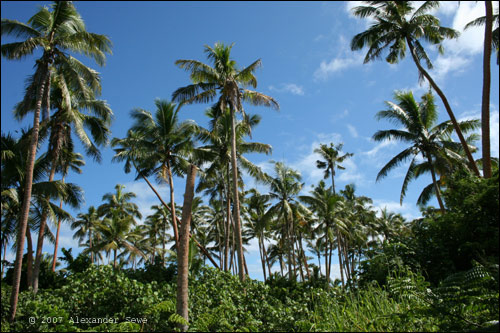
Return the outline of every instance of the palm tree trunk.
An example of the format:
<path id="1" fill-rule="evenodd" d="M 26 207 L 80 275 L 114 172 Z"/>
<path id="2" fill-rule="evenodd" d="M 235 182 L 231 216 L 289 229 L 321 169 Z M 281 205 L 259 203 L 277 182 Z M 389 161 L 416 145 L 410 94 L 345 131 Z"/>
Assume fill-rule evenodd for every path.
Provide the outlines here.
<path id="1" fill-rule="evenodd" d="M 408 37 L 407 42 L 409 46 L 412 57 L 419 71 L 427 80 L 432 87 L 440 97 L 443 103 L 452 123 L 469 162 L 470 166 L 475 174 L 480 178 L 480 173 L 461 130 L 456 119 L 447 99 L 442 91 L 428 73 L 422 66 L 415 51 L 414 47 Z"/>
<path id="2" fill-rule="evenodd" d="M 191 218 L 191 214 L 194 192 L 196 173 L 197 168 L 192 164 L 187 176 L 182 213 L 182 219 L 180 236 L 179 240 L 178 261 L 177 292 L 177 302 L 176 304 L 177 314 L 184 318 L 187 323 L 189 319 L 188 310 L 188 269 L 189 247 L 189 241 Z M 184 324 L 180 324 L 179 329 L 184 332 L 188 330 L 188 325 Z"/>
<path id="3" fill-rule="evenodd" d="M 31 285 L 32 278 L 33 274 L 33 246 L 31 234 L 29 227 L 28 228 L 26 233 L 27 243 L 27 261 L 26 286 L 28 289 Z"/>
<path id="4" fill-rule="evenodd" d="M 217 264 L 212 257 L 204 247 L 191 235 L 190 236 L 195 242 L 198 247 L 208 258 L 214 266 L 214 267 L 219 268 Z M 167 210 L 171 211 L 171 209 L 163 200 L 159 194 L 146 177 L 140 173 L 139 173 L 158 198 L 163 205 L 163 206 L 167 208 Z M 176 215 L 176 221 L 180 223 L 179 219 Z M 137 167 L 136 170 L 138 170 Z"/>
<path id="5" fill-rule="evenodd" d="M 33 178 L 33 172 L 37 149 L 39 132 L 39 122 L 42 103 L 42 98 L 45 87 L 45 83 L 50 76 L 49 65 L 47 61 L 41 63 L 42 78 L 37 93 L 37 99 L 35 108 L 34 119 L 25 175 L 25 188 L 18 233 L 18 238 L 14 271 L 10 304 L 11 306 L 9 320 L 11 323 L 14 321 L 17 308 L 21 275 L 22 261 L 24 246 L 24 242 L 28 221 L 31 199 L 31 194 Z"/>
<path id="6" fill-rule="evenodd" d="M 61 220 L 62 219 L 58 218 L 57 228 L 55 244 L 54 249 L 54 251 L 52 263 L 52 269 L 51 267 L 52 272 L 55 272 L 55 270 L 57 262 L 57 254 L 59 239 L 60 232 Z M 61 198 L 60 203 L 60 207 L 62 210 L 62 204 L 63 202 Z M 64 184 L 64 176 L 62 180 Z"/>
<path id="7" fill-rule="evenodd" d="M 241 232 L 240 215 L 239 199 L 238 186 L 238 170 L 236 158 L 236 142 L 235 119 L 235 104 L 233 100 L 230 105 L 231 119 L 231 157 L 233 185 L 233 212 L 235 227 L 235 231 L 237 252 L 238 262 L 239 276 L 242 283 L 245 279 L 243 263 L 244 259 L 243 257 L 242 240 Z"/>
<path id="8" fill-rule="evenodd" d="M 262 244 L 260 236 L 259 238 L 258 236 L 259 253 L 261 261 L 263 272 L 264 281 L 266 281 L 266 270 L 265 263 L 263 255 Z"/>
<path id="9" fill-rule="evenodd" d="M 179 238 L 178 233 L 178 229 L 176 219 L 175 207 L 174 194 L 174 188 L 172 174 L 171 170 L 170 161 L 167 161 L 167 169 L 169 182 L 170 190 L 170 197 L 171 211 L 172 217 L 175 242 L 176 249 L 178 250 L 178 240 Z"/>
<path id="10" fill-rule="evenodd" d="M 227 186 L 226 189 L 226 212 L 227 222 L 225 231 L 225 235 L 224 264 L 224 271 L 228 271 L 229 270 L 228 265 L 229 243 L 229 238 L 231 234 L 231 203 L 230 199 L 229 186 Z M 229 167 L 228 165 L 227 171 L 227 175 L 228 185 L 229 183 Z"/>
<path id="11" fill-rule="evenodd" d="M 113 265 L 116 270 L 116 263 L 117 253 L 117 249 L 114 249 L 114 254 Z"/>
<path id="12" fill-rule="evenodd" d="M 481 121 L 482 129 L 482 152 L 483 172 L 484 178 L 491 178 L 492 174 L 491 163 L 490 136 L 490 101 L 491 71 L 490 66 L 491 66 L 492 36 L 492 25 L 493 17 L 492 1 L 485 1 L 486 19 L 485 26 L 483 64 L 483 80 L 482 103 Z"/>
<path id="13" fill-rule="evenodd" d="M 39 230 L 37 244 L 35 259 L 34 271 L 32 284 L 34 294 L 36 295 L 38 291 L 38 287 L 40 267 L 42 257 L 43 243 L 47 221 L 48 215 L 48 208 L 44 208 L 42 214 Z M 58 136 L 58 142 L 53 152 L 53 156 L 49 178 L 49 182 L 53 182 L 56 170 L 59 151 L 58 147 L 62 141 L 61 136 Z M 49 202 L 46 203 L 49 204 Z"/>
<path id="14" fill-rule="evenodd" d="M 444 204 L 443 204 L 440 191 L 439 186 L 437 183 L 437 181 L 435 173 L 434 165 L 433 165 L 431 157 L 428 155 L 426 155 L 429 165 L 434 186 L 436 194 L 436 197 L 438 201 L 442 214 L 446 213 L 445 212 Z"/>
<path id="15" fill-rule="evenodd" d="M 341 277 L 342 286 L 344 289 L 345 285 L 344 274 L 343 269 L 342 250 L 341 240 L 340 235 L 338 230 L 338 228 L 336 232 L 337 236 L 337 247 L 339 260 L 339 264 Z"/>
<path id="16" fill-rule="evenodd" d="M 7 245 L 7 241 L 5 239 L 3 246 L 3 254 L 2 269 L 0 277 L 0 281 L 3 278 L 5 266 L 6 256 Z"/>

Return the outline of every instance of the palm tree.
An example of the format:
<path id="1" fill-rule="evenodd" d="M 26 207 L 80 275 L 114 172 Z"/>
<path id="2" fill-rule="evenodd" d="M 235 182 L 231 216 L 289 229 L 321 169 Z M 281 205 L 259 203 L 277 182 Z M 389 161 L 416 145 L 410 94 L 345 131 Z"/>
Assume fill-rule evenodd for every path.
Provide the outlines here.
<path id="1" fill-rule="evenodd" d="M 178 106 L 174 103 L 158 99 L 155 100 L 156 110 L 154 115 L 149 111 L 141 109 L 135 109 L 130 113 L 135 122 L 130 130 L 138 133 L 141 137 L 138 144 L 139 149 L 142 156 L 137 162 L 141 172 L 146 175 L 155 174 L 158 181 L 167 182 L 170 187 L 170 198 L 172 219 L 175 239 L 177 248 L 178 234 L 178 230 L 175 213 L 173 174 L 183 175 L 190 162 L 185 159 L 193 147 L 191 138 L 195 128 L 195 123 L 186 121 L 179 123 L 178 118 L 178 113 L 182 103 Z M 118 140 L 114 140 L 114 145 L 120 144 Z"/>
<path id="2" fill-rule="evenodd" d="M 192 207 L 197 167 L 191 164 L 190 168 L 187 174 L 186 184 L 183 207 L 182 210 L 182 221 L 179 239 L 179 248 L 177 258 L 178 265 L 177 286 L 177 292 L 176 313 L 185 319 L 186 323 L 189 321 L 188 312 L 188 266 L 190 238 L 190 226 L 192 214 Z M 187 331 L 188 327 L 187 324 L 179 324 L 180 331 Z"/>
<path id="3" fill-rule="evenodd" d="M 32 273 L 32 246 L 30 228 L 40 228 L 40 223 L 42 211 L 46 211 L 48 215 L 54 219 L 71 220 L 70 214 L 66 212 L 59 207 L 50 202 L 50 199 L 60 199 L 75 208 L 79 206 L 83 197 L 82 190 L 74 184 L 57 181 L 48 182 L 40 180 L 46 176 L 50 165 L 50 160 L 47 154 L 43 154 L 35 161 L 33 178 L 32 195 L 33 199 L 30 205 L 30 212 L 27 229 L 26 236 L 28 240 L 28 284 L 31 285 Z M 28 146 L 31 133 L 23 131 L 20 139 L 15 139 L 9 134 L 6 135 L 2 134 L 2 183 L 2 230 L 8 230 L 12 228 L 19 227 L 19 216 L 21 215 L 22 203 L 19 199 L 23 197 L 23 192 L 25 188 L 26 175 L 24 174 L 27 161 L 26 156 Z M 48 232 L 44 232 L 42 236 L 50 236 Z"/>
<path id="4" fill-rule="evenodd" d="M 242 87 L 251 86 L 256 89 L 257 82 L 254 72 L 261 64 L 261 59 L 257 60 L 246 68 L 239 70 L 235 61 L 231 59 L 230 54 L 233 45 L 227 46 L 221 43 L 216 43 L 213 48 L 206 45 L 205 50 L 208 60 L 212 62 L 213 66 L 208 65 L 196 60 L 177 60 L 175 64 L 191 73 L 190 77 L 193 84 L 178 89 L 173 93 L 172 100 L 189 103 L 201 103 L 212 102 L 219 92 L 218 106 L 221 113 L 229 106 L 232 120 L 231 131 L 232 135 L 231 158 L 233 185 L 233 199 L 234 211 L 233 211 L 237 244 L 239 273 L 241 282 L 245 279 L 243 268 L 243 255 L 241 235 L 240 208 L 238 193 L 238 173 L 236 145 L 235 113 L 240 112 L 244 113 L 241 102 L 246 101 L 253 105 L 259 105 L 270 106 L 278 109 L 279 105 L 272 97 Z"/>
<path id="5" fill-rule="evenodd" d="M 336 239 L 339 261 L 342 286 L 345 285 L 343 266 L 342 254 L 341 231 L 347 230 L 345 224 L 340 215 L 344 207 L 344 203 L 341 197 L 335 194 L 330 188 L 326 188 L 325 181 L 320 181 L 318 185 L 312 190 L 308 196 L 300 196 L 300 200 L 307 204 L 310 210 L 314 212 L 319 223 L 314 230 L 314 234 L 323 234 L 323 247 L 325 259 L 325 275 L 329 284 L 330 279 L 332 259 L 332 255 L 334 247 L 334 232 Z M 335 226 L 335 230 L 331 229 Z"/>
<path id="6" fill-rule="evenodd" d="M 295 279 L 295 230 L 294 226 L 296 222 L 295 216 L 300 212 L 306 213 L 309 211 L 296 199 L 302 188 L 301 177 L 300 173 L 286 166 L 281 162 L 270 161 L 275 164 L 274 169 L 276 176 L 275 178 L 271 178 L 268 182 L 270 189 L 269 197 L 277 201 L 274 205 L 269 208 L 265 214 L 264 219 L 269 220 L 272 218 L 276 218 L 279 224 L 278 226 L 281 231 L 281 237 L 285 242 L 286 249 L 288 252 L 288 274 L 290 280 Z"/>
<path id="7" fill-rule="evenodd" d="M 449 103 L 443 92 L 422 65 L 422 59 L 430 70 L 432 67 L 432 63 L 419 40 L 423 39 L 433 45 L 438 45 L 439 52 L 443 53 L 442 41 L 446 38 L 457 38 L 459 33 L 453 29 L 440 26 L 439 19 L 429 14 L 429 11 L 439 6 L 439 1 L 426 1 L 419 8 L 415 9 L 410 1 L 366 1 L 367 6 L 360 6 L 353 8 L 353 14 L 362 18 L 372 17 L 376 22 L 365 31 L 354 36 L 351 42 L 351 50 L 359 50 L 366 46 L 370 47 L 364 59 L 364 63 L 380 58 L 382 53 L 386 49 L 390 50 L 385 60 L 390 63 L 396 63 L 406 55 L 406 46 L 408 46 L 412 58 L 418 69 L 420 79 L 425 78 L 440 97 L 443 103 L 466 154 L 471 169 L 479 177 L 479 171 Z"/>
<path id="8" fill-rule="evenodd" d="M 491 60 L 491 55 L 492 47 L 495 47 L 497 52 L 497 65 L 499 62 L 498 52 L 499 40 L 499 20 L 498 11 L 495 16 L 493 14 L 492 1 L 485 1 L 485 7 L 486 15 L 470 22 L 465 27 L 465 29 L 472 27 L 472 26 L 485 25 L 484 40 L 483 63 L 483 81 L 481 122 L 482 126 L 482 153 L 483 175 L 486 178 L 490 178 L 492 174 L 491 163 L 490 120 L 490 112 Z M 493 21 L 496 21 L 496 29 L 492 32 L 493 26 Z"/>
<path id="9" fill-rule="evenodd" d="M 332 191 L 335 195 L 335 184 L 334 180 L 335 174 L 335 169 L 345 170 L 345 168 L 339 163 L 343 163 L 347 158 L 354 156 L 352 153 L 347 153 L 343 155 L 339 155 L 343 147 L 343 143 L 340 143 L 335 146 L 331 142 L 329 147 L 325 144 L 320 144 L 320 147 L 315 149 L 314 152 L 319 154 L 325 160 L 317 160 L 317 168 L 324 169 L 324 179 L 327 179 L 331 174 L 332 186 Z"/>
<path id="10" fill-rule="evenodd" d="M 49 176 L 49 181 L 53 180 L 60 161 L 59 156 L 64 146 L 73 146 L 71 142 L 71 129 L 73 128 L 89 155 L 100 161 L 100 153 L 96 146 L 101 146 L 107 143 L 110 132 L 109 128 L 111 121 L 112 111 L 104 101 L 96 100 L 94 96 L 100 89 L 100 83 L 95 87 L 93 92 L 89 87 L 90 83 L 85 76 L 76 78 L 80 84 L 75 87 L 70 87 L 72 73 L 68 68 L 64 68 L 53 75 L 54 81 L 51 85 L 52 89 L 51 100 L 53 105 L 57 110 L 52 116 L 48 125 L 50 132 L 48 152 L 52 159 L 52 164 Z M 43 232 L 46 225 L 47 213 L 43 213 L 41 220 L 36 255 L 33 279 L 34 294 L 38 292 L 38 277 L 43 244 Z M 27 111 L 19 108 L 14 111 L 19 118 Z M 84 109 L 89 110 L 92 114 L 85 114 L 80 111 Z M 84 127 L 90 128 L 90 138 Z M 98 81 L 93 74 L 90 81 Z M 89 68 L 87 72 L 93 72 Z"/>
<path id="11" fill-rule="evenodd" d="M 228 109 L 219 116 L 216 108 L 212 107 L 206 113 L 207 117 L 211 118 L 209 131 L 200 127 L 199 132 L 199 137 L 201 141 L 208 144 L 201 147 L 212 163 L 204 171 L 202 179 L 197 188 L 197 192 L 205 191 L 213 196 L 218 194 L 223 202 L 225 195 L 226 211 L 225 244 L 224 249 L 224 270 L 228 271 L 228 255 L 231 224 L 231 182 L 230 171 L 232 138 L 231 134 L 232 122 L 230 113 Z M 239 166 L 243 169 L 251 176 L 258 180 L 265 180 L 266 176 L 259 167 L 250 162 L 243 154 L 252 153 L 262 153 L 269 154 L 273 148 L 270 145 L 257 142 L 248 142 L 244 141 L 244 137 L 250 135 L 253 128 L 260 123 L 261 118 L 257 115 L 246 115 L 244 121 L 238 121 L 235 126 L 236 144 L 236 156 Z M 242 175 L 238 174 L 239 185 L 243 183 L 240 180 Z"/>
<path id="12" fill-rule="evenodd" d="M 69 168 L 78 173 L 82 173 L 80 166 L 83 166 L 85 163 L 82 158 L 82 155 L 78 153 L 74 153 L 71 148 L 66 148 L 61 152 L 61 156 L 59 164 L 60 168 L 60 172 L 62 173 L 62 177 L 61 181 L 64 183 L 65 176 L 68 174 Z M 54 272 L 57 264 L 57 253 L 59 240 L 60 228 L 62 220 L 58 218 L 57 227 L 56 238 L 54 247 L 54 251 L 52 265 L 52 272 Z M 62 210 L 62 200 L 60 200 L 60 207 Z"/>
<path id="13" fill-rule="evenodd" d="M 258 238 L 259 252 L 263 271 L 264 281 L 267 279 L 266 274 L 266 265 L 268 266 L 269 274 L 271 274 L 266 251 L 265 240 L 268 236 L 269 225 L 269 221 L 264 218 L 265 213 L 270 204 L 268 195 L 261 195 L 256 189 L 252 189 L 246 192 L 251 195 L 246 201 L 247 205 L 246 209 L 248 214 L 248 223 L 253 236 Z"/>
<path id="14" fill-rule="evenodd" d="M 88 247 L 90 254 L 91 263 L 94 264 L 94 252 L 90 250 L 93 248 L 93 242 L 94 236 L 97 232 L 98 228 L 102 221 L 100 219 L 97 210 L 94 206 L 90 206 L 87 213 L 79 213 L 76 220 L 71 224 L 71 230 L 77 229 L 74 235 L 73 234 L 73 239 L 78 239 L 81 245 L 86 237 L 88 240 Z"/>
<path id="15" fill-rule="evenodd" d="M 437 198 L 441 211 L 445 210 L 436 176 L 436 165 L 441 163 L 452 164 L 465 164 L 465 160 L 459 153 L 448 148 L 451 135 L 453 128 L 449 121 L 435 125 L 438 116 L 433 96 L 430 92 L 423 95 L 420 103 L 416 102 L 411 92 L 396 92 L 394 97 L 398 104 L 387 102 L 389 109 L 380 111 L 376 115 L 377 119 L 388 119 L 399 125 L 403 125 L 403 129 L 394 129 L 377 131 L 373 136 L 374 141 L 381 141 L 393 139 L 411 144 L 411 146 L 403 150 L 388 162 L 380 171 L 377 176 L 377 182 L 387 175 L 389 171 L 395 168 L 405 161 L 411 158 L 411 162 L 403 183 L 400 199 L 402 204 L 409 182 L 422 174 L 424 170 L 430 170 L 434 186 L 434 193 Z M 457 125 L 465 132 L 475 129 L 479 124 L 476 120 L 461 122 Z M 424 162 L 419 164 L 418 158 L 421 154 Z"/>
<path id="16" fill-rule="evenodd" d="M 162 256 L 162 263 L 165 264 L 166 243 L 168 242 L 166 230 L 169 228 L 168 219 L 169 212 L 167 210 L 164 206 L 154 205 L 150 208 L 155 212 L 146 218 L 145 225 L 148 225 L 150 227 L 150 231 L 154 231 L 153 240 L 153 248 L 155 248 L 156 244 L 156 235 L 160 235 L 159 240 L 162 245 L 161 258 Z M 155 257 L 155 251 L 153 250 L 152 259 L 152 263 L 154 263 Z"/>
<path id="17" fill-rule="evenodd" d="M 108 252 L 113 251 L 113 267 L 117 268 L 118 249 L 125 249 L 124 253 L 127 252 L 133 252 L 145 258 L 145 254 L 134 245 L 135 235 L 130 233 L 132 227 L 135 223 L 133 216 L 124 214 L 122 210 L 118 207 L 108 207 L 106 216 L 101 223 L 97 225 L 97 231 L 100 235 L 99 241 L 95 243 L 88 251 L 98 252 L 103 251 Z"/>
<path id="18" fill-rule="evenodd" d="M 112 218 L 116 217 L 123 218 L 130 217 L 130 223 L 134 225 L 136 224 L 135 218 L 143 218 L 139 211 L 138 206 L 134 203 L 130 202 L 130 200 L 136 197 L 136 194 L 132 192 L 128 192 L 124 191 L 125 186 L 118 183 L 115 187 L 115 193 L 110 192 L 103 195 L 102 200 L 106 202 L 99 206 L 98 211 L 98 216 L 103 216 L 107 218 Z"/>
<path id="19" fill-rule="evenodd" d="M 14 321 L 16 312 L 22 263 L 22 254 L 29 213 L 32 188 L 33 173 L 38 141 L 40 112 L 44 95 L 48 95 L 48 85 L 50 81 L 51 71 L 50 66 L 55 62 L 72 64 L 74 58 L 70 57 L 64 50 L 83 54 L 93 57 L 100 66 L 105 62 L 105 53 L 110 53 L 111 43 L 106 36 L 86 32 L 84 22 L 72 3 L 68 1 L 57 1 L 51 6 L 52 12 L 45 6 L 28 20 L 28 24 L 13 20 L 1 19 L 1 35 L 7 34 L 19 37 L 27 37 L 26 41 L 3 44 L 1 48 L 2 56 L 11 59 L 21 59 L 33 53 L 37 47 L 43 47 L 44 51 L 40 59 L 36 63 L 36 72 L 30 79 L 31 83 L 27 87 L 25 98 L 28 102 L 32 100 L 31 96 L 36 96 L 35 108 L 32 134 L 26 169 L 26 178 L 22 210 L 19 226 L 18 244 L 11 297 L 10 322 Z M 48 98 L 46 98 L 46 109 L 45 118 L 48 119 L 49 107 Z"/>

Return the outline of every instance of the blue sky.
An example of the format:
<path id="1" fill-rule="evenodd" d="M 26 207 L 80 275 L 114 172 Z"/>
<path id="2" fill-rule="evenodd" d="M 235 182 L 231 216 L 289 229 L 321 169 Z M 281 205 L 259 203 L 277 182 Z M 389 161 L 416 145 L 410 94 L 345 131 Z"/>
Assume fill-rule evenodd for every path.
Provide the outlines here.
<path id="1" fill-rule="evenodd" d="M 252 154 L 247 158 L 271 172 L 270 159 L 283 162 L 300 171 L 303 177 L 305 193 L 322 178 L 322 172 L 315 167 L 316 156 L 312 151 L 321 143 L 344 142 L 344 152 L 354 153 L 354 157 L 344 163 L 346 170 L 337 172 L 336 185 L 339 189 L 350 183 L 355 183 L 357 194 L 372 197 L 375 207 L 399 212 L 408 218 L 419 217 L 419 210 L 415 204 L 422 187 L 431 182 L 430 175 L 410 184 L 403 206 L 398 203 L 405 166 L 399 168 L 380 181 L 374 182 L 378 171 L 390 158 L 403 149 L 401 145 L 391 142 L 376 143 L 370 139 L 377 130 L 392 128 L 389 122 L 375 120 L 375 113 L 385 108 L 384 101 L 393 100 L 394 90 L 412 90 L 417 100 L 427 89 L 427 85 L 419 85 L 416 67 L 409 58 L 391 66 L 382 60 L 363 65 L 364 51 L 352 52 L 349 47 L 351 38 L 368 27 L 370 21 L 354 18 L 349 11 L 360 2 L 163 2 L 133 1 L 119 2 L 75 1 L 76 7 L 86 23 L 88 31 L 107 35 L 113 43 L 113 55 L 108 56 L 106 66 L 101 68 L 81 55 L 77 58 L 102 73 L 102 98 L 110 104 L 115 116 L 111 129 L 113 137 L 123 138 L 132 122 L 128 113 L 137 106 L 154 112 L 154 98 L 170 99 L 173 90 L 190 83 L 188 74 L 174 65 L 176 59 L 196 59 L 206 62 L 203 47 L 219 41 L 228 44 L 233 43 L 232 56 L 242 68 L 261 58 L 263 65 L 257 72 L 258 84 L 257 90 L 274 97 L 280 105 L 280 112 L 260 107 L 245 106 L 245 112 L 261 114 L 262 122 L 254 129 L 252 140 L 273 145 L 272 156 Z M 445 55 L 438 55 L 434 47 L 427 47 L 435 68 L 430 72 L 445 92 L 458 119 L 480 118 L 482 79 L 482 29 L 472 29 L 463 33 L 458 40 L 445 42 Z M 85 190 L 85 203 L 80 210 L 86 212 L 90 205 L 99 206 L 105 193 L 114 191 L 114 186 L 119 183 L 137 194 L 137 203 L 145 216 L 157 200 L 144 182 L 134 182 L 134 175 L 123 173 L 123 165 L 110 162 L 114 152 L 109 147 L 102 149 L 103 163 L 97 164 L 87 157 L 82 175 L 70 174 L 66 180 L 80 185 Z M 32 73 L 38 53 L 21 61 L 1 60 L 1 131 L 8 132 L 33 124 L 31 115 L 19 123 L 12 118 L 12 108 L 23 96 L 25 78 Z M 462 31 L 465 24 L 476 17 L 484 15 L 484 3 L 465 2 L 443 2 L 436 14 L 444 25 Z M 50 2 L 30 2 L 1 1 L 2 17 L 26 22 L 42 6 Z M 492 58 L 491 120 L 492 124 L 492 156 L 498 156 L 499 84 L 498 67 Z M 204 113 L 207 105 L 191 105 L 181 109 L 181 119 L 192 119 L 202 126 L 208 125 Z M 257 245 L 253 243 L 248 248 L 247 258 L 252 278 L 262 278 Z M 62 226 L 62 247 L 78 247 L 69 226 Z M 176 202 L 182 205 L 183 179 L 175 179 Z M 441 122 L 449 119 L 440 101 L 436 98 Z M 43 250 L 52 253 L 54 247 L 48 243 Z M 262 193 L 268 191 L 264 186 L 257 186 Z M 163 195 L 167 198 L 168 188 L 162 188 Z M 11 41 L 2 36 L 2 44 Z"/>

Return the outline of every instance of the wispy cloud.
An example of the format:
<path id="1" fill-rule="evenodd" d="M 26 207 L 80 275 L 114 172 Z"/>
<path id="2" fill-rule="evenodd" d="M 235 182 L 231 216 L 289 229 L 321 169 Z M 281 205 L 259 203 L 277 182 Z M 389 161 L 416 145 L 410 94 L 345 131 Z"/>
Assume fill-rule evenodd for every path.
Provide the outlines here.
<path id="1" fill-rule="evenodd" d="M 347 129 L 348 127 L 349 132 L 353 138 L 358 138 L 359 136 L 359 135 L 355 127 L 350 124 L 347 124 Z"/>
<path id="2" fill-rule="evenodd" d="M 315 80 L 325 80 L 334 74 L 356 66 L 359 66 L 363 64 L 363 55 L 358 53 L 350 56 L 341 56 L 334 58 L 329 61 L 322 61 L 318 69 L 314 72 L 314 76 Z"/>
<path id="3" fill-rule="evenodd" d="M 303 87 L 293 83 L 284 83 L 286 84 L 282 84 L 278 87 L 272 86 L 274 85 L 269 86 L 269 90 L 281 93 L 281 92 L 288 93 L 295 95 L 303 96 L 305 94 L 304 89 Z"/>
<path id="4" fill-rule="evenodd" d="M 421 214 L 416 205 L 403 202 L 402 206 L 399 202 L 391 201 L 373 199 L 373 206 L 378 209 L 379 213 L 381 209 L 387 208 L 388 211 L 396 213 L 400 213 L 404 218 L 408 220 L 412 220 L 421 217 Z"/>

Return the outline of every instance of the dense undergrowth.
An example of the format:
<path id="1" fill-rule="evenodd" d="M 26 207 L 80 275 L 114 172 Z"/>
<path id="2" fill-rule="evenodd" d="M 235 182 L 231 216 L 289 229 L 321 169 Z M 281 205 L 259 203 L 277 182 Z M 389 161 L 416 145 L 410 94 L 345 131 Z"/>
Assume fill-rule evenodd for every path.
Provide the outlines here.
<path id="1" fill-rule="evenodd" d="M 275 275 L 265 283 L 249 279 L 243 285 L 236 276 L 203 266 L 190 280 L 190 331 L 440 331 L 475 330 L 492 325 L 491 321 L 498 318 L 498 282 L 494 272 L 478 264 L 469 271 L 451 276 L 437 287 L 431 288 L 422 276 L 404 267 L 390 273 L 386 287 L 380 287 L 377 283 L 367 284 L 361 289 L 348 289 L 343 291 L 338 287 L 324 288 L 313 282 L 292 282 Z M 2 286 L 2 331 L 172 331 L 181 319 L 175 313 L 175 281 L 148 281 L 140 282 L 127 276 L 138 273 L 115 270 L 109 266 L 91 266 L 84 272 L 69 276 L 64 285 L 56 289 L 42 289 L 35 297 L 30 290 L 20 293 L 17 319 L 11 326 L 7 322 L 9 307 L 10 287 Z"/>

